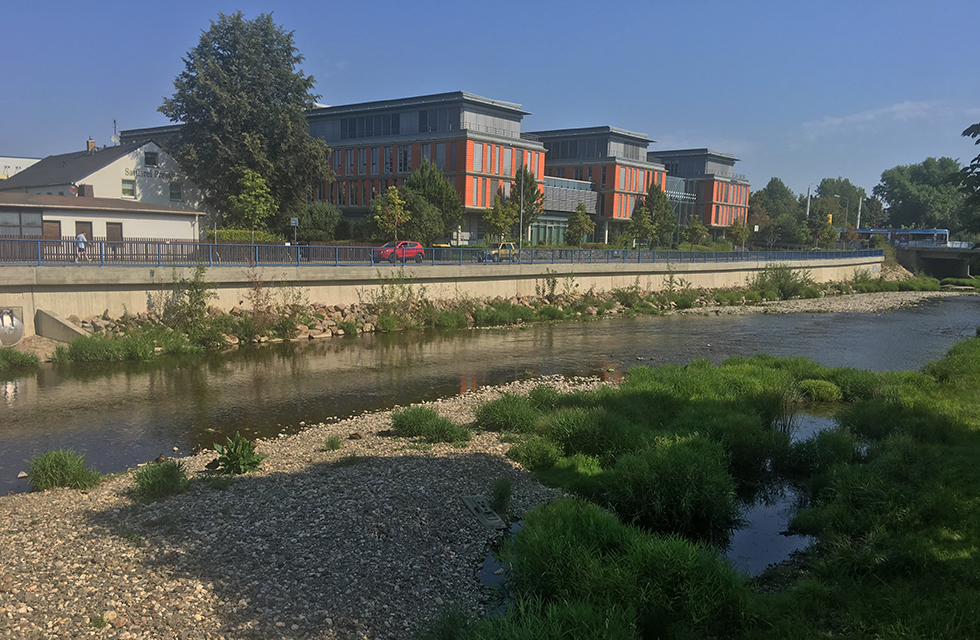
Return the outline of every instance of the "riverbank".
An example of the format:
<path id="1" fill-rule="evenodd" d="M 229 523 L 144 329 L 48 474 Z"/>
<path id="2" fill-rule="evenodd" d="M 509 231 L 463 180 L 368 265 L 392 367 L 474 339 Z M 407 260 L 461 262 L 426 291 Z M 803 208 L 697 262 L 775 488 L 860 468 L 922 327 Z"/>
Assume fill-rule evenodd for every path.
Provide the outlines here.
<path id="1" fill-rule="evenodd" d="M 75 637 L 134 639 L 173 638 L 188 640 L 292 638 L 327 639 L 392 639 L 409 637 L 416 625 L 450 603 L 475 613 L 493 605 L 476 575 L 499 532 L 485 527 L 464 507 L 463 495 L 489 495 L 493 482 L 505 476 L 513 485 L 512 513 L 520 513 L 557 495 L 504 455 L 507 447 L 495 433 L 477 434 L 467 446 L 423 445 L 389 435 L 391 412 L 379 412 L 329 424 L 308 425 L 301 434 L 258 442 L 256 450 L 267 455 L 260 472 L 239 477 L 223 491 L 209 483 L 205 465 L 216 457 L 213 451 L 181 459 L 197 480 L 188 493 L 151 505 L 136 504 L 128 495 L 134 485 L 129 474 L 112 477 L 88 493 L 61 489 L 0 497 L 0 638 L 37 639 Z M 594 388 L 603 383 L 596 379 L 566 380 L 558 377 L 478 390 L 426 405 L 460 425 L 472 421 L 474 408 L 506 391 L 523 392 L 544 381 L 562 390 Z M 343 448 L 331 452 L 323 445 L 332 435 L 342 438 Z"/>
<path id="2" fill-rule="evenodd" d="M 976 295 L 977 289 L 945 289 L 940 291 L 911 291 L 832 295 L 817 298 L 771 301 L 755 304 L 731 305 L 724 306 L 715 304 L 684 309 L 664 310 L 664 315 L 681 314 L 710 315 L 739 315 L 757 313 L 771 314 L 796 313 L 832 313 L 845 312 L 868 313 L 882 313 L 917 305 L 929 299 L 959 295 Z M 25 338 L 14 348 L 22 352 L 36 354 L 41 362 L 50 362 L 59 343 L 53 340 L 36 335 Z"/>

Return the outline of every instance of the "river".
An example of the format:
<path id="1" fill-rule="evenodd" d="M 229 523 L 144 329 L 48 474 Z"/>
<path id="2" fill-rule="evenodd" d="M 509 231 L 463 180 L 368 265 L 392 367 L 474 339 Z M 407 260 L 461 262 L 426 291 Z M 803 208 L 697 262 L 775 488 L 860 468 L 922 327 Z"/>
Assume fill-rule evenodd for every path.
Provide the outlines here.
<path id="1" fill-rule="evenodd" d="M 956 343 L 975 334 L 980 318 L 980 296 L 935 299 L 922 305 L 885 314 L 864 313 L 709 316 L 682 315 L 529 325 L 522 328 L 452 331 L 422 331 L 337 338 L 309 343 L 286 343 L 193 357 L 166 357 L 150 363 L 93 365 L 43 365 L 37 374 L 0 383 L 0 493 L 27 491 L 29 483 L 16 477 L 32 455 L 49 449 L 70 448 L 85 454 L 87 463 L 104 473 L 117 472 L 162 455 L 178 455 L 211 446 L 238 430 L 250 437 L 267 437 L 302 430 L 302 423 L 316 423 L 455 394 L 484 385 L 500 384 L 533 375 L 600 376 L 616 379 L 632 366 L 687 362 L 702 357 L 718 363 L 726 357 L 764 352 L 782 356 L 806 356 L 828 366 L 847 366 L 878 370 L 918 369 Z"/>

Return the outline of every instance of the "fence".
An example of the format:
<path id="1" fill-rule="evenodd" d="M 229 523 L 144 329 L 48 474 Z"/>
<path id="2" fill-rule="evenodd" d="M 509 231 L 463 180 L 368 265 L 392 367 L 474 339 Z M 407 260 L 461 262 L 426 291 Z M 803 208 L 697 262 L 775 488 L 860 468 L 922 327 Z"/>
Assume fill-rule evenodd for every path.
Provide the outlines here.
<path id="1" fill-rule="evenodd" d="M 469 264 L 496 264 L 499 258 L 485 249 L 464 247 L 430 247 L 418 254 L 382 256 L 376 248 L 352 246 L 207 244 L 194 242 L 134 240 L 116 242 L 99 240 L 87 242 L 84 256 L 79 256 L 75 240 L 13 239 L 0 239 L 0 264 L 51 266 L 74 264 L 81 266 L 188 266 L 200 263 L 210 266 L 365 266 L 379 264 L 460 265 Z M 548 249 L 528 248 L 503 259 L 503 263 L 540 264 L 639 263 L 693 263 L 780 262 L 802 260 L 832 260 L 867 257 L 881 257 L 884 253 L 876 248 L 847 251 L 706 251 L 594 249 Z"/>

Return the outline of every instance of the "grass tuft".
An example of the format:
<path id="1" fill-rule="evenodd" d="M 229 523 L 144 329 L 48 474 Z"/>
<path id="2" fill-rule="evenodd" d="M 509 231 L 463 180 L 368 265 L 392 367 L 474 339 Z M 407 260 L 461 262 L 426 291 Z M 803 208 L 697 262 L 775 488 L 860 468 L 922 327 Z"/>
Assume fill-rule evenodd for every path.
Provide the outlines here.
<path id="1" fill-rule="evenodd" d="M 190 486 L 190 480 L 182 462 L 174 460 L 167 460 L 160 463 L 150 463 L 139 468 L 132 474 L 136 486 L 134 494 L 137 500 L 144 502 L 152 502 L 163 498 L 182 493 Z"/>
<path id="2" fill-rule="evenodd" d="M 101 480 L 100 474 L 94 469 L 85 467 L 84 456 L 72 450 L 59 449 L 47 451 L 31 459 L 27 471 L 33 491 L 42 491 L 56 487 L 62 487 L 76 489 L 86 489 L 96 486 Z"/>

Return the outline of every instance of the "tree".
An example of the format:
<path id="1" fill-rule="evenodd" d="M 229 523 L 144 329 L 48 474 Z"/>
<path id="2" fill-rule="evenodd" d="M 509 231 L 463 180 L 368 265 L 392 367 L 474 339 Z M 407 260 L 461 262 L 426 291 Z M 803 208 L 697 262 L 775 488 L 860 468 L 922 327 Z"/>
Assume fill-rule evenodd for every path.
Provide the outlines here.
<path id="1" fill-rule="evenodd" d="M 741 246 L 743 247 L 750 234 L 750 231 L 746 225 L 744 225 L 740 219 L 736 219 L 728 228 L 726 231 L 726 235 L 732 242 L 735 249 Z"/>
<path id="2" fill-rule="evenodd" d="M 783 215 L 791 215 L 798 220 L 803 218 L 797 197 L 779 178 L 773 176 L 766 187 L 750 195 L 750 206 L 755 203 L 761 206 L 766 212 L 770 219 L 775 219 Z"/>
<path id="3" fill-rule="evenodd" d="M 564 236 L 565 243 L 572 246 L 580 246 L 584 238 L 592 234 L 595 228 L 595 223 L 589 215 L 584 203 L 579 202 L 576 207 L 575 211 L 569 216 Z"/>
<path id="4" fill-rule="evenodd" d="M 445 227 L 443 218 L 440 210 L 420 193 L 412 189 L 403 187 L 399 190 L 399 194 L 403 199 L 407 220 L 404 225 L 404 238 L 410 238 L 417 241 L 426 246 L 431 246 L 435 239 L 445 234 Z"/>
<path id="5" fill-rule="evenodd" d="M 698 221 L 694 221 L 684 228 L 681 232 L 683 239 L 689 242 L 693 251 L 694 244 L 699 244 L 706 240 L 709 236 L 708 230 Z"/>
<path id="6" fill-rule="evenodd" d="M 862 228 L 883 228 L 886 223 L 886 214 L 882 202 L 877 198 L 872 195 L 864 199 L 862 208 L 860 221 Z"/>
<path id="7" fill-rule="evenodd" d="M 849 223 L 856 225 L 857 221 L 857 210 L 859 202 L 863 202 L 867 195 L 863 188 L 855 186 L 847 178 L 824 178 L 817 187 L 816 194 L 819 198 L 831 198 L 839 201 L 841 208 L 840 216 L 835 215 L 833 221 L 834 226 L 841 227 Z"/>
<path id="8" fill-rule="evenodd" d="M 651 181 L 643 202 L 645 208 L 650 212 L 652 229 L 650 236 L 659 246 L 668 242 L 677 226 L 677 217 L 669 200 L 659 185 Z"/>
<path id="9" fill-rule="evenodd" d="M 440 170 L 428 158 L 424 158 L 419 168 L 409 176 L 404 185 L 405 189 L 413 191 L 426 200 L 431 206 L 435 208 L 439 216 L 439 230 L 431 237 L 448 236 L 456 229 L 462 217 L 463 209 L 460 197 L 457 191 Z"/>
<path id="10" fill-rule="evenodd" d="M 498 238 L 502 241 L 518 223 L 518 207 L 511 198 L 506 204 L 502 200 L 500 194 L 494 196 L 494 206 L 485 210 L 483 217 L 486 235 L 490 237 L 494 237 Z"/>
<path id="11" fill-rule="evenodd" d="M 527 237 L 527 231 L 533 223 L 537 221 L 544 210 L 544 195 L 539 189 L 534 174 L 523 164 L 518 170 L 513 181 L 510 198 L 518 208 L 518 215 L 521 226 L 522 237 Z M 523 206 L 523 214 L 521 211 Z"/>
<path id="12" fill-rule="evenodd" d="M 237 193 L 229 196 L 223 222 L 226 226 L 251 230 L 254 238 L 254 231 L 263 226 L 265 222 L 275 211 L 275 203 L 268 187 L 261 175 L 249 169 L 245 169 L 237 182 Z"/>
<path id="13" fill-rule="evenodd" d="M 379 229 L 386 237 L 390 234 L 394 240 L 398 241 L 398 228 L 408 222 L 409 218 L 404 199 L 400 196 L 398 188 L 394 186 L 389 186 L 386 192 L 374 200 L 371 205 L 372 219 Z"/>
<path id="14" fill-rule="evenodd" d="M 246 169 L 264 176 L 280 216 L 279 226 L 305 205 L 312 187 L 331 176 L 326 163 L 327 144 L 310 136 L 305 113 L 319 96 L 311 94 L 314 78 L 294 69 L 303 59 L 294 46 L 292 33 L 273 23 L 271 14 L 261 14 L 253 20 L 246 20 L 240 11 L 230 15 L 220 14 L 184 59 L 185 68 L 174 81 L 175 93 L 158 109 L 173 122 L 182 122 L 183 126 L 165 147 L 178 161 L 190 179 L 202 189 L 207 204 L 219 212 L 225 212 L 238 179 Z"/>
<path id="15" fill-rule="evenodd" d="M 973 232 L 980 233 L 980 155 L 977 155 L 968 165 L 962 168 L 953 182 L 966 197 L 964 204 L 966 208 L 966 214 L 963 221 L 964 230 Z M 980 122 L 965 129 L 961 135 L 975 139 L 975 144 L 980 144 Z"/>
<path id="16" fill-rule="evenodd" d="M 302 241 L 330 242 L 336 239 L 335 234 L 341 216 L 340 209 L 329 203 L 321 201 L 309 204 L 299 212 L 298 219 L 299 224 L 296 230 L 296 239 Z"/>
<path id="17" fill-rule="evenodd" d="M 641 201 L 637 201 L 631 216 L 627 227 L 626 234 L 638 243 L 644 242 L 649 243 L 653 237 L 654 229 L 653 221 L 650 212 Z"/>
<path id="18" fill-rule="evenodd" d="M 879 184 L 873 188 L 873 194 L 882 200 L 887 208 L 889 225 L 893 227 L 934 228 L 948 228 L 953 233 L 960 232 L 967 220 L 967 195 L 958 189 L 954 182 L 956 176 L 961 175 L 961 167 L 957 161 L 947 157 L 937 159 L 929 158 L 918 164 L 896 166 L 883 172 Z"/>

